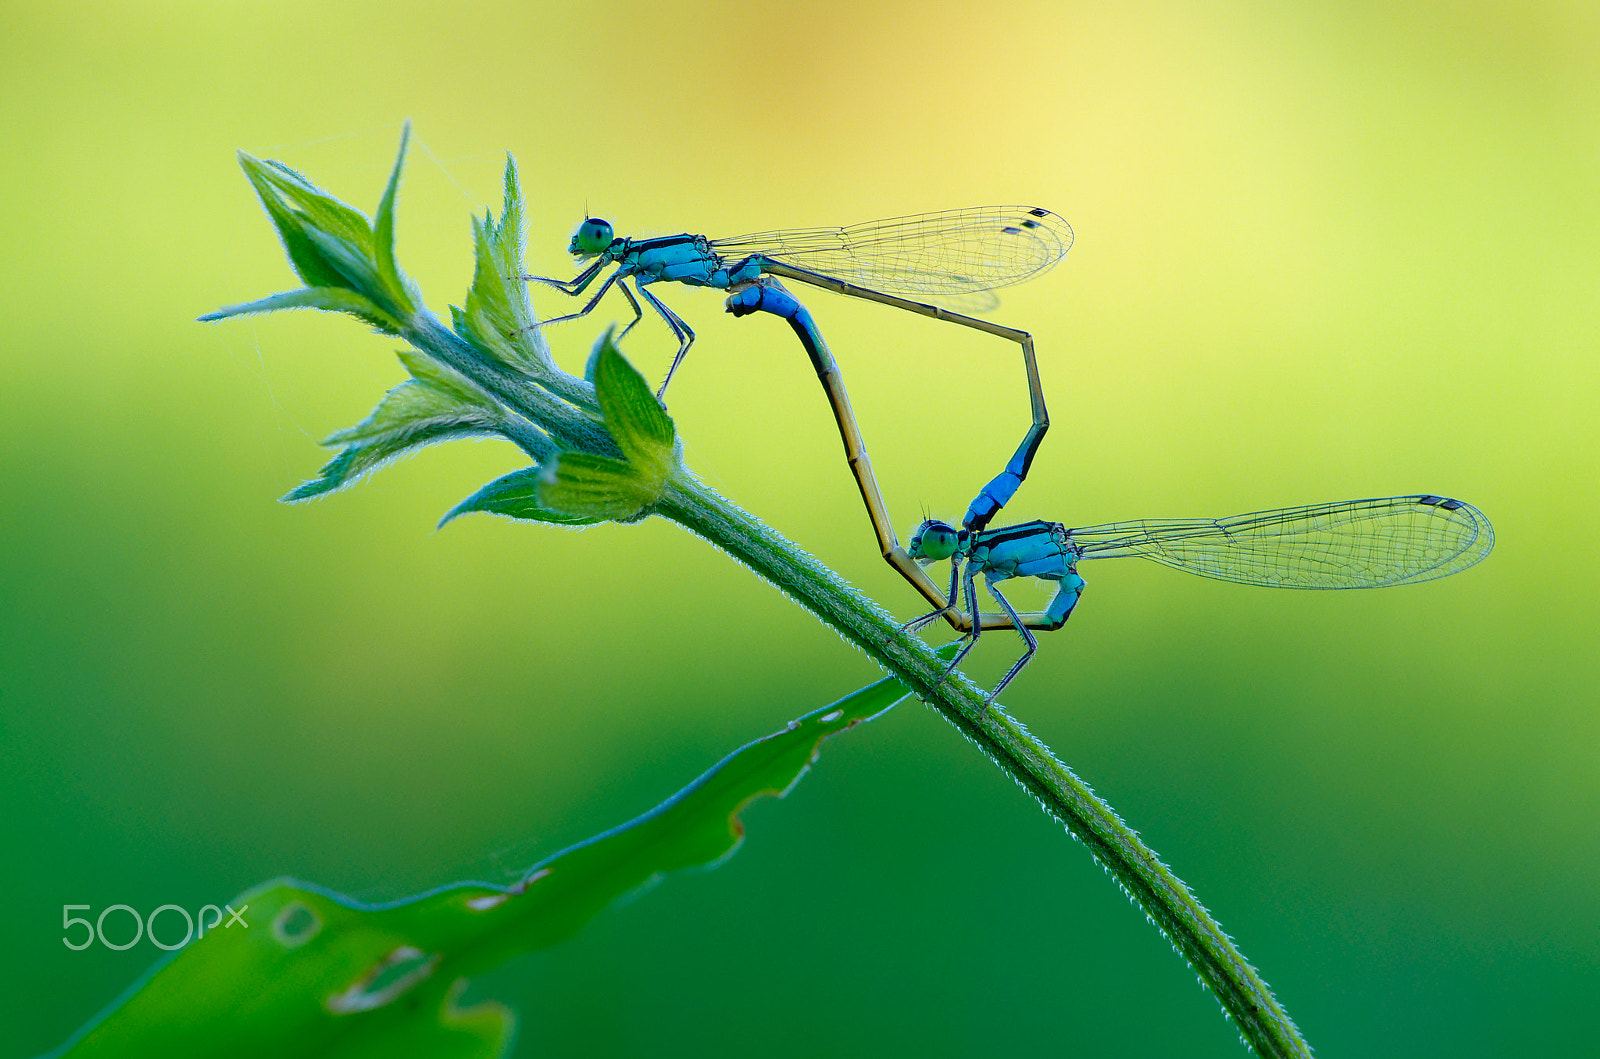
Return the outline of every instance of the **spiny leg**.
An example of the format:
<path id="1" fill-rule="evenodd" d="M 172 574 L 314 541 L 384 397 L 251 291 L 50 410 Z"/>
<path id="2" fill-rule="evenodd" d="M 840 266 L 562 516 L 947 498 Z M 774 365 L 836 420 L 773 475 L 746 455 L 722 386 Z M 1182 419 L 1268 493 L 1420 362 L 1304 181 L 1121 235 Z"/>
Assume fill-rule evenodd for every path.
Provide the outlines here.
<path id="1" fill-rule="evenodd" d="M 571 280 L 566 280 L 528 275 L 509 277 L 525 282 L 537 282 L 554 288 L 571 296 L 578 296 L 587 288 L 605 265 L 606 261 L 596 261 Z"/>
<path id="2" fill-rule="evenodd" d="M 933 621 L 945 615 L 950 606 L 957 598 L 957 591 L 960 572 L 960 565 L 958 560 L 952 556 L 951 563 L 951 575 L 949 589 L 945 598 L 950 602 L 945 607 L 917 618 L 901 626 L 902 631 L 908 633 L 917 631 Z"/>
<path id="3" fill-rule="evenodd" d="M 986 578 L 986 586 L 991 595 L 999 602 L 1026 643 L 1025 654 L 1010 669 L 996 685 L 986 698 L 984 704 L 985 709 L 1024 667 L 1032 658 L 1037 649 L 1037 639 L 1027 627 L 1011 604 L 1000 592 L 993 581 Z"/>
<path id="4" fill-rule="evenodd" d="M 625 296 L 632 307 L 635 315 L 633 320 L 617 334 L 616 341 L 620 341 L 642 318 L 642 309 L 626 283 L 619 283 L 618 288 Z"/>
<path id="5" fill-rule="evenodd" d="M 645 285 L 639 283 L 638 291 L 664 319 L 680 343 L 677 353 L 661 386 L 656 393 L 658 401 L 664 401 L 664 394 L 676 370 L 695 340 L 695 334 L 689 326 L 649 291 Z"/>
<path id="6" fill-rule="evenodd" d="M 535 330 L 554 324 L 584 317 L 592 311 L 604 295 L 619 279 L 624 273 L 619 269 L 611 274 L 600 287 L 595 294 L 584 307 L 577 312 L 538 322 L 522 330 Z"/>
<path id="7" fill-rule="evenodd" d="M 948 664 L 935 683 L 935 687 L 944 682 L 977 643 L 982 630 L 981 622 L 973 621 L 970 632 L 964 638 L 965 642 Z M 966 566 L 963 578 L 963 588 L 969 612 L 974 615 L 978 614 L 978 608 L 973 565 L 969 560 Z M 952 588 L 952 599 L 955 594 Z"/>

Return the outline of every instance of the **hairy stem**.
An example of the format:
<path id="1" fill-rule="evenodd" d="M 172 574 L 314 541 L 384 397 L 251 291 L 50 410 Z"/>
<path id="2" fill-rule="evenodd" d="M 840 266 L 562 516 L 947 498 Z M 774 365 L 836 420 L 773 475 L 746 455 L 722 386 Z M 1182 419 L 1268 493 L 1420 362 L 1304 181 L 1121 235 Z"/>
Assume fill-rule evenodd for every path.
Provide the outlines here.
<path id="1" fill-rule="evenodd" d="M 719 548 L 791 597 L 902 681 L 986 753 L 1088 849 L 1195 970 L 1237 1026 L 1245 1043 L 1263 1058 L 1310 1057 L 1311 1050 L 1263 980 L 1189 889 L 1091 789 L 1019 722 L 994 703 L 984 708 L 985 692 L 958 671 L 941 680 L 946 665 L 922 639 L 902 632 L 896 619 L 808 553 L 682 470 L 669 478 L 664 495 L 648 511 L 678 523 Z M 402 335 L 419 348 L 478 382 L 513 413 L 543 428 L 562 447 L 609 453 L 618 451 L 603 425 L 474 353 L 468 345 L 423 309 L 402 324 Z"/>
<path id="2" fill-rule="evenodd" d="M 1219 1000 L 1249 1046 L 1262 1057 L 1309 1057 L 1311 1050 L 1257 972 L 1189 889 L 1091 789 L 1020 723 L 995 704 L 983 709 L 984 692 L 958 672 L 939 682 L 945 663 L 919 638 L 902 633 L 895 619 L 802 549 L 699 482 L 679 476 L 654 512 L 675 521 L 723 550 L 786 593 L 900 679 L 978 746 L 1083 844 L 1174 945 Z"/>
<path id="3" fill-rule="evenodd" d="M 1263 979 L 1189 889 L 1091 789 L 1019 722 L 994 703 L 984 708 L 985 692 L 958 671 L 941 680 L 946 665 L 922 639 L 901 632 L 898 621 L 807 552 L 686 473 L 674 473 L 651 513 L 673 520 L 717 547 L 787 594 L 902 681 L 986 753 L 1088 849 L 1195 970 L 1202 982 L 1214 993 L 1248 1045 L 1263 1058 L 1310 1057 L 1310 1049 Z M 405 338 L 479 383 L 514 412 L 550 432 L 565 447 L 614 452 L 615 447 L 601 425 L 480 357 L 424 310 L 406 322 Z"/>

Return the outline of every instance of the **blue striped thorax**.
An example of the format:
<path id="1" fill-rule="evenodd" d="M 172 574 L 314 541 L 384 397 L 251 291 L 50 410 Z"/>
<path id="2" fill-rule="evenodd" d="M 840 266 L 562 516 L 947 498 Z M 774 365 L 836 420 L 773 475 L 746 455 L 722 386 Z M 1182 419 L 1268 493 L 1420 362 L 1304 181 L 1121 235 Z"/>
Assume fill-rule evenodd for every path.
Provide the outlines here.
<path id="1" fill-rule="evenodd" d="M 1037 520 L 1000 529 L 975 533 L 969 551 L 970 561 L 985 571 L 1002 577 L 1027 576 L 1059 576 L 1069 572 L 1077 554 L 1062 524 Z"/>

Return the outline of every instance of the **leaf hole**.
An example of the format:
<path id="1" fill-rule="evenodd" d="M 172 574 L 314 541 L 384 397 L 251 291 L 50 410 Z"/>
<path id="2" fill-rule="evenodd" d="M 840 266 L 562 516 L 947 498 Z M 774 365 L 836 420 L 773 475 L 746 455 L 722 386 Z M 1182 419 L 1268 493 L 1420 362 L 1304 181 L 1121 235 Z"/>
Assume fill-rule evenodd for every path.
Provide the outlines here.
<path id="1" fill-rule="evenodd" d="M 289 948 L 299 947 L 314 938 L 322 929 L 322 919 L 314 909 L 300 901 L 293 901 L 285 906 L 274 918 L 271 925 L 272 934 L 278 942 Z"/>

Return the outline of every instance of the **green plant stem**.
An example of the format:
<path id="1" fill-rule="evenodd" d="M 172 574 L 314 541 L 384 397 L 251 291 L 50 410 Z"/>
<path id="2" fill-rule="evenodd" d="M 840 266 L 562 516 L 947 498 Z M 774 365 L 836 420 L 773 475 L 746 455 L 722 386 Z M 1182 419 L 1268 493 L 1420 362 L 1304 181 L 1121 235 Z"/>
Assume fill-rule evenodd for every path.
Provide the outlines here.
<path id="1" fill-rule="evenodd" d="M 671 477 L 664 496 L 649 511 L 680 524 L 722 550 L 791 597 L 898 678 L 977 745 L 1083 844 L 1190 964 L 1238 1028 L 1245 1043 L 1264 1059 L 1311 1056 L 1311 1050 L 1265 983 L 1191 891 L 1090 788 L 1020 723 L 995 703 L 984 709 L 985 692 L 958 671 L 941 680 L 946 665 L 922 639 L 903 633 L 892 616 L 798 546 L 683 471 Z M 502 367 L 487 362 L 424 309 L 403 322 L 402 335 L 414 345 L 471 378 L 514 412 L 548 431 L 562 447 L 611 454 L 618 450 L 603 426 Z"/>
<path id="2" fill-rule="evenodd" d="M 1263 980 L 1189 889 L 1091 789 L 1020 723 L 995 704 L 983 709 L 984 692 L 958 672 L 940 681 L 945 664 L 922 639 L 902 633 L 893 617 L 803 550 L 698 481 L 679 476 L 654 512 L 682 525 L 723 550 L 786 593 L 908 685 L 1031 794 L 1084 845 L 1172 943 L 1219 1000 L 1249 1046 L 1262 1057 L 1309 1057 L 1311 1050 Z"/>
<path id="3" fill-rule="evenodd" d="M 1088 849 L 1195 970 L 1203 984 L 1213 992 L 1249 1047 L 1265 1059 L 1311 1056 L 1310 1049 L 1262 979 L 1190 890 L 1091 789 L 1020 723 L 995 703 L 984 709 L 985 692 L 958 671 L 940 679 L 946 665 L 922 639 L 904 633 L 891 615 L 809 554 L 684 471 L 670 477 L 663 497 L 648 510 L 687 528 L 773 584 L 902 681 L 986 753 Z M 504 367 L 486 360 L 424 309 L 401 321 L 400 336 L 483 387 L 512 413 L 536 424 L 562 447 L 611 455 L 619 451 L 603 425 Z M 540 435 L 518 443 L 535 458 L 551 444 Z"/>
<path id="4" fill-rule="evenodd" d="M 579 450 L 615 457 L 622 453 L 597 417 L 585 414 L 510 368 L 487 360 L 428 311 L 420 310 L 404 321 L 400 334 L 415 346 L 474 381 L 509 409 L 539 427 L 553 439 L 559 448 Z M 540 461 L 554 450 L 547 445 L 537 456 L 519 440 L 519 445 Z M 572 380 L 577 385 L 584 385 L 581 380 Z"/>

